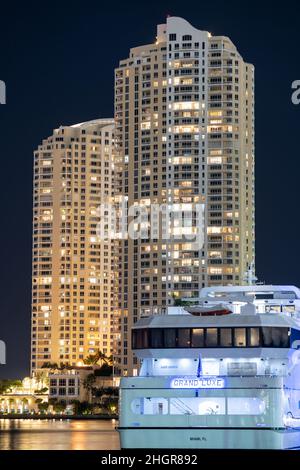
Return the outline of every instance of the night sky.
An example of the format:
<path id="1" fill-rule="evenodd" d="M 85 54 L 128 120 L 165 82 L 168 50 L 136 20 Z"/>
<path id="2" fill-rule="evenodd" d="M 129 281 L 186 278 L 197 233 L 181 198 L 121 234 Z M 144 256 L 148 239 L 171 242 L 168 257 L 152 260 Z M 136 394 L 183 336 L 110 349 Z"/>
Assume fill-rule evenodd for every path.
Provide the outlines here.
<path id="1" fill-rule="evenodd" d="M 300 170 L 300 105 L 296 106 L 291 103 L 291 82 L 300 78 L 300 8 L 296 2 L 286 1 L 280 6 L 274 2 L 266 5 L 262 2 L 179 1 L 125 2 L 75 2 L 46 2 L 0 5 L 0 79 L 7 83 L 7 104 L 0 106 L 1 205 L 0 256 L 0 338 L 7 344 L 7 366 L 0 366 L 0 377 L 21 377 L 29 373 L 31 288 L 32 153 L 42 139 L 50 135 L 53 128 L 96 118 L 113 116 L 113 73 L 119 59 L 126 58 L 131 47 L 154 42 L 157 24 L 165 22 L 166 15 L 182 16 L 197 28 L 209 31 L 214 35 L 225 35 L 230 37 L 245 60 L 254 64 L 256 69 L 256 259 L 259 280 L 271 283 L 300 285 L 299 214 Z"/>

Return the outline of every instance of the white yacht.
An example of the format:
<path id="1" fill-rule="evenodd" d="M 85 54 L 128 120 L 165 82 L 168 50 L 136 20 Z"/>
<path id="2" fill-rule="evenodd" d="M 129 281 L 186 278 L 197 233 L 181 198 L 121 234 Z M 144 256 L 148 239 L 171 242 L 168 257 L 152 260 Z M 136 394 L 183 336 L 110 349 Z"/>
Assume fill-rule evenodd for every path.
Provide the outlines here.
<path id="1" fill-rule="evenodd" d="M 195 306 L 169 307 L 166 313 L 142 317 L 134 326 L 132 333 L 133 350 L 141 363 L 139 376 L 121 378 L 121 392 L 119 434 L 122 448 L 173 448 L 270 449 L 300 449 L 300 290 L 293 286 L 249 285 L 203 288 Z"/>

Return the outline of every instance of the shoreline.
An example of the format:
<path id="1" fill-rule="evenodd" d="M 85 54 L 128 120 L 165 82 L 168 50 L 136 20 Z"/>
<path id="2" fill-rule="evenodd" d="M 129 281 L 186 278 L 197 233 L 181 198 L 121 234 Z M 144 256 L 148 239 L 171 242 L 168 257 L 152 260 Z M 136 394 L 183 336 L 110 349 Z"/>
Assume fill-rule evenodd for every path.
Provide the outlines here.
<path id="1" fill-rule="evenodd" d="M 56 415 L 51 415 L 43 414 L 39 415 L 17 414 L 8 414 L 4 415 L 0 415 L 0 419 L 10 419 L 8 420 L 16 419 L 39 420 L 107 420 L 118 419 L 118 415 L 104 415 L 106 414 L 100 415 L 65 415 L 67 414 L 60 415 L 54 414 Z"/>

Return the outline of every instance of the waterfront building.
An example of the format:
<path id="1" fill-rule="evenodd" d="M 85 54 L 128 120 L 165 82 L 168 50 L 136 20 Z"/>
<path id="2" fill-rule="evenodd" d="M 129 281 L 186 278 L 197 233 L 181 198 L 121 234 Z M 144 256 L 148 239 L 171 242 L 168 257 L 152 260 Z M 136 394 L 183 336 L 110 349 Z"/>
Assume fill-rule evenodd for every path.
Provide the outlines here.
<path id="1" fill-rule="evenodd" d="M 34 153 L 34 171 L 32 283 L 31 371 L 35 373 L 47 363 L 82 365 L 85 358 L 99 350 L 109 356 L 112 352 L 112 303 L 114 279 L 112 266 L 113 260 L 110 240 L 101 240 L 97 237 L 98 211 L 101 204 L 110 202 L 113 189 L 114 125 L 113 119 L 98 119 L 69 126 L 61 126 L 54 130 L 53 134 L 42 142 Z"/>

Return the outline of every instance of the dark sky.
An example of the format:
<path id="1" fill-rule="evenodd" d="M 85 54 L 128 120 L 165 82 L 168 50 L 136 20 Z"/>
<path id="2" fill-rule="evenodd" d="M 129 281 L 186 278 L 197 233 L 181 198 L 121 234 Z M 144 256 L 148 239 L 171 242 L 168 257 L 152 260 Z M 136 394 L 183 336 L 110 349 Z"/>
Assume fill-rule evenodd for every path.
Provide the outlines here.
<path id="1" fill-rule="evenodd" d="M 5 80 L 7 87 L 7 104 L 0 106 L 1 205 L 0 258 L 0 338 L 7 344 L 7 366 L 0 366 L 0 377 L 21 377 L 29 372 L 31 274 L 32 153 L 42 139 L 50 135 L 53 128 L 100 117 L 113 117 L 113 70 L 119 59 L 127 57 L 129 48 L 155 41 L 156 24 L 164 22 L 167 15 L 182 16 L 198 28 L 230 37 L 246 61 L 254 63 L 256 70 L 256 225 L 257 273 L 260 280 L 271 283 L 300 285 L 299 215 L 300 167 L 300 106 L 291 104 L 291 82 L 300 78 L 300 9 L 296 2 L 286 1 L 281 4 L 260 2 L 241 2 L 209 0 L 133 2 L 99 1 L 46 2 L 0 5 L 0 80 Z"/>

